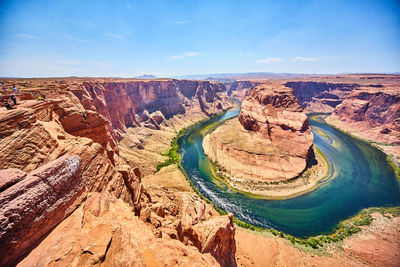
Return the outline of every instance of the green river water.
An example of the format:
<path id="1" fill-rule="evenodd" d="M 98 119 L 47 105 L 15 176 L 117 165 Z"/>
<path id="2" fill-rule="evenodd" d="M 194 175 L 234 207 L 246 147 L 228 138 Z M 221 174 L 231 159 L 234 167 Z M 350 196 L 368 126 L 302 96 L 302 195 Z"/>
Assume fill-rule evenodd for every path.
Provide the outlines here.
<path id="1" fill-rule="evenodd" d="M 218 207 L 228 212 L 232 212 L 238 219 L 256 226 L 271 228 L 299 237 L 306 237 L 331 232 L 339 222 L 354 215 L 362 209 L 370 207 L 400 206 L 400 186 L 393 170 L 388 163 L 384 154 L 369 144 L 358 140 L 333 128 L 326 124 L 309 118 L 309 123 L 314 134 L 315 144 L 323 153 L 331 167 L 328 179 L 322 182 L 318 188 L 311 192 L 293 199 L 281 200 L 267 200 L 251 198 L 215 182 L 212 175 L 209 162 L 202 149 L 202 129 L 213 123 L 223 121 L 238 115 L 238 108 L 193 127 L 182 137 L 178 141 L 182 158 L 181 165 L 199 192 L 214 203 Z"/>

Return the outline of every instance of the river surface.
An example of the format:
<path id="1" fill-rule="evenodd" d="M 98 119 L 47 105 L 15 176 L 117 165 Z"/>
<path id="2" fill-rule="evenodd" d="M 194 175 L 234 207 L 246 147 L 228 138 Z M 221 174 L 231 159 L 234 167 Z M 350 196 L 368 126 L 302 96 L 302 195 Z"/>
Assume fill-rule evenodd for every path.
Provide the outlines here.
<path id="1" fill-rule="evenodd" d="M 239 108 L 193 127 L 178 140 L 182 159 L 181 164 L 188 176 L 200 193 L 209 199 L 218 207 L 228 212 L 232 212 L 238 219 L 256 226 L 268 228 L 273 228 L 298 237 L 306 237 L 331 232 L 339 222 L 356 214 L 362 209 L 370 207 L 384 207 L 400 205 L 400 186 L 395 176 L 393 169 L 389 166 L 383 153 L 369 144 L 358 140 L 333 128 L 326 124 L 309 118 L 309 123 L 314 134 L 315 144 L 326 157 L 331 168 L 328 179 L 321 182 L 320 186 L 313 191 L 299 197 L 285 200 L 265 200 L 251 198 L 228 188 L 214 179 L 211 172 L 209 162 L 202 149 L 202 130 L 209 125 L 221 122 L 238 115 Z"/>

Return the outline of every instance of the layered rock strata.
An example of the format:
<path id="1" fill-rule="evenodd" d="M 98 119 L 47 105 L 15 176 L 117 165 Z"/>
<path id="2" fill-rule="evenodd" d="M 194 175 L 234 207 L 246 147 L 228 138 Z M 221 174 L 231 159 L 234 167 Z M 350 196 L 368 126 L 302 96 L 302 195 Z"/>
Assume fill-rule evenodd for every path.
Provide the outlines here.
<path id="1" fill-rule="evenodd" d="M 342 102 L 349 95 L 353 89 L 358 87 L 360 85 L 353 83 L 337 83 L 321 81 L 293 81 L 285 83 L 285 86 L 293 89 L 294 94 L 303 108 L 307 112 L 332 112 L 336 106 Z"/>
<path id="2" fill-rule="evenodd" d="M 205 203 L 193 195 L 177 197 L 177 204 L 184 204 L 178 207 L 168 196 L 172 193 L 166 195 L 161 191 L 157 191 L 161 201 L 153 204 L 139 217 L 135 216 L 123 202 L 106 193 L 92 193 L 86 202 L 69 217 L 56 227 L 43 242 L 30 253 L 18 266 L 28 266 L 37 265 L 46 266 L 54 264 L 88 266 L 94 265 L 111 266 L 181 266 L 185 265 L 196 266 L 235 266 L 234 228 L 231 219 L 227 216 L 209 218 Z"/>
<path id="3" fill-rule="evenodd" d="M 386 153 L 391 156 L 393 161 L 400 165 L 400 85 L 390 86 L 383 85 L 378 87 L 365 86 L 353 91 L 341 104 L 337 106 L 333 112 L 325 121 L 337 127 L 358 137 L 368 140 L 372 142 Z"/>
<path id="4" fill-rule="evenodd" d="M 227 94 L 230 96 L 240 100 L 244 100 L 245 98 L 254 87 L 262 83 L 261 81 L 256 81 L 244 80 L 242 81 L 226 82 L 225 85 L 227 89 Z"/>
<path id="5" fill-rule="evenodd" d="M 180 218 L 191 218 L 181 208 L 185 201 L 175 193 L 161 188 L 146 190 L 141 182 L 141 172 L 135 167 L 140 163 L 128 161 L 121 157 L 117 143 L 129 128 L 157 130 L 170 125 L 176 115 L 188 116 L 192 113 L 205 117 L 219 112 L 231 106 L 223 85 L 209 82 L 165 80 L 152 81 L 112 80 L 69 80 L 51 81 L 39 79 L 31 81 L 37 88 L 21 89 L 17 106 L 12 110 L 0 109 L 0 183 L 1 221 L 2 225 L 0 253 L 8 256 L 2 258 L 2 265 L 13 265 L 31 250 L 36 251 L 44 244 L 51 243 L 53 235 L 62 238 L 42 252 L 50 257 L 29 258 L 28 265 L 61 263 L 67 265 L 73 264 L 94 265 L 105 262 L 109 265 L 141 265 L 167 264 L 200 262 L 200 265 L 235 265 L 234 227 L 230 216 L 220 217 L 205 211 L 206 205 L 200 199 L 194 200 L 196 208 L 187 208 L 201 213 L 194 220 L 184 219 L 182 223 Z M 83 225 L 82 216 L 77 215 L 85 205 L 106 211 L 107 218 L 101 217 L 97 209 Z M 116 229 L 124 230 L 133 220 L 142 226 L 135 231 L 128 229 L 133 235 L 117 235 Z M 128 239 L 133 241 L 132 249 L 120 250 Z M 117 213 L 118 209 L 108 209 L 110 203 L 115 203 L 124 212 Z M 64 223 L 68 224 L 67 228 L 58 233 L 56 228 Z M 107 250 L 117 251 L 114 257 Z M 70 253 L 65 253 L 65 247 L 70 248 Z M 93 194 L 98 197 L 85 199 Z M 155 245 L 153 249 L 142 248 Z M 170 252 L 172 257 L 164 259 Z M 94 192 L 101 192 L 102 198 Z M 161 198 L 171 202 L 162 202 Z M 108 241 L 115 240 L 113 244 Z"/>
<path id="6" fill-rule="evenodd" d="M 339 120 L 348 124 L 356 130 L 367 131 L 370 139 L 378 141 L 400 145 L 400 87 L 395 90 L 380 88 L 379 90 L 370 88 L 363 87 L 353 91 L 341 104 L 337 106 L 331 116 L 331 120 Z"/>
<path id="7" fill-rule="evenodd" d="M 15 263 L 15 259 L 19 259 L 25 252 L 30 250 L 43 236 L 64 219 L 80 204 L 80 197 L 85 189 L 85 182 L 82 177 L 81 168 L 81 159 L 76 156 L 64 156 L 54 161 L 35 170 L 24 176 L 13 173 L 1 171 L 1 180 L 9 178 L 13 174 L 21 180 L 17 182 L 0 193 L 0 249 L 2 256 L 0 262 L 2 266 Z"/>
<path id="8" fill-rule="evenodd" d="M 216 162 L 231 175 L 233 180 L 255 182 L 285 181 L 296 177 L 304 171 L 313 145 L 313 135 L 308 125 L 308 120 L 291 89 L 277 83 L 261 84 L 253 89 L 242 104 L 238 119 L 233 119 L 220 126 L 210 134 L 206 135 L 203 141 L 204 152 L 212 161 Z"/>

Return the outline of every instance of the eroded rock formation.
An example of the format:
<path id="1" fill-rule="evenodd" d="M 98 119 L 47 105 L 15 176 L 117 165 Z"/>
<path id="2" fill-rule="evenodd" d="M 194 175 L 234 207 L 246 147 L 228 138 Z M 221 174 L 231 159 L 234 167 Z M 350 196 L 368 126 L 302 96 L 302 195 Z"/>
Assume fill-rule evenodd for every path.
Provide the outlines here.
<path id="1" fill-rule="evenodd" d="M 342 102 L 349 95 L 353 89 L 359 85 L 352 83 L 337 83 L 321 81 L 294 81 L 285 83 L 285 86 L 293 89 L 294 94 L 306 112 L 332 112 L 336 106 Z"/>
<path id="2" fill-rule="evenodd" d="M 2 265 L 13 265 L 33 249 L 31 255 L 35 255 L 36 251 L 42 251 L 41 257 L 28 257 L 21 265 L 51 264 L 55 263 L 93 265 L 101 263 L 108 265 L 167 264 L 172 265 L 177 263 L 189 265 L 195 262 L 199 265 L 235 265 L 234 229 L 231 217 L 215 217 L 205 203 L 195 196 L 182 196 L 161 188 L 147 191 L 141 182 L 141 174 L 134 161 L 129 162 L 120 156 L 118 142 L 128 129 L 146 127 L 156 130 L 170 123 L 171 118 L 178 114 L 189 116 L 191 112 L 205 116 L 217 113 L 231 106 L 223 85 L 209 82 L 165 80 L 152 81 L 88 80 L 47 81 L 39 79 L 32 82 L 40 89 L 25 89 L 19 94 L 18 105 L 15 109 L 0 111 L 0 215 L 2 227 L 0 253 L 7 256 L 1 258 Z M 64 224 L 68 225 L 67 229 L 56 230 Z M 193 222 L 185 225 L 181 220 Z M 195 211 L 193 215 L 185 210 Z M 115 208 L 107 209 L 115 203 Z"/>
<path id="3" fill-rule="evenodd" d="M 218 266 L 218 262 L 223 266 L 235 266 L 234 251 L 234 230 L 231 218 L 219 216 L 206 220 L 206 207 L 204 203 L 192 194 L 191 201 L 178 197 L 179 201 L 183 201 L 183 206 L 176 206 L 169 200 L 152 204 L 151 212 L 144 211 L 150 218 L 148 224 L 143 216 L 134 216 L 128 206 L 120 200 L 116 199 L 107 193 L 92 193 L 86 202 L 69 217 L 56 227 L 42 243 L 36 248 L 21 262 L 19 266 L 41 265 L 45 266 L 55 264 L 68 265 L 75 263 L 81 266 L 88 266 L 102 264 L 106 266 L 140 266 L 163 265 Z M 161 189 L 156 196 L 168 198 Z M 150 227 L 155 224 L 157 228 Z"/>
<path id="4" fill-rule="evenodd" d="M 254 81 L 244 80 L 242 81 L 226 82 L 225 85 L 227 89 L 227 94 L 230 96 L 240 100 L 244 100 L 244 99 L 254 87 L 262 83 L 261 81 Z"/>
<path id="5" fill-rule="evenodd" d="M 222 166 L 232 176 L 232 180 L 241 181 L 275 181 L 288 180 L 298 176 L 305 168 L 313 143 L 313 135 L 309 127 L 307 118 L 291 89 L 277 82 L 273 83 L 263 84 L 254 88 L 243 102 L 238 118 L 230 120 L 205 137 L 203 141 L 203 148 L 208 157 Z"/>
<path id="6" fill-rule="evenodd" d="M 334 120 L 338 120 L 347 123 L 355 129 L 369 132 L 371 140 L 372 139 L 400 145 L 400 88 L 396 88 L 399 90 L 393 90 L 382 88 L 378 88 L 380 89 L 363 87 L 353 91 L 334 111 L 330 117 Z"/>

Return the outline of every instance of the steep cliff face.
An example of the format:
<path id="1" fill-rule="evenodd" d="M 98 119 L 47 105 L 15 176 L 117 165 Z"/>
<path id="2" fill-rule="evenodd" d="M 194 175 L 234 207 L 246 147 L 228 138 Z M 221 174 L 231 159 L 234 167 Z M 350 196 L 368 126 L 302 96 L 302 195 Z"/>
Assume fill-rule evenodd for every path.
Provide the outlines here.
<path id="1" fill-rule="evenodd" d="M 278 181 L 291 179 L 299 175 L 306 167 L 307 160 L 309 156 L 313 142 L 313 135 L 309 127 L 307 118 L 291 89 L 286 87 L 279 83 L 261 84 L 254 88 L 243 102 L 238 119 L 233 119 L 227 122 L 205 137 L 203 143 L 204 150 L 208 157 L 217 162 L 231 174 L 236 180 L 261 181 Z"/>
<path id="2" fill-rule="evenodd" d="M 328 121 L 334 123 L 338 121 L 342 122 L 345 129 L 355 132 L 363 132 L 364 138 L 366 138 L 378 142 L 384 142 L 390 144 L 395 144 L 400 145 L 400 92 L 399 88 L 383 88 L 366 87 L 366 86 L 353 91 L 341 104 L 337 106 Z"/>
<path id="3" fill-rule="evenodd" d="M 0 179 L 6 181 L 7 186 L 3 187 L 0 194 L 1 212 L 1 222 L 5 224 L 0 235 L 1 240 L 0 253 L 8 257 L 2 257 L 2 263 L 7 265 L 14 263 L 37 244 L 41 239 L 75 209 L 85 198 L 88 192 L 106 191 L 132 205 L 140 195 L 126 186 L 139 178 L 140 172 L 123 177 L 117 168 L 124 161 L 115 154 L 111 154 L 100 144 L 88 138 L 72 136 L 65 131 L 56 110 L 60 109 L 59 100 L 48 99 L 47 101 L 30 100 L 19 105 L 17 109 L 1 112 L 0 121 L 0 155 L 1 161 L 0 168 L 5 176 Z M 15 179 L 6 178 L 10 175 L 9 170 L 15 170 L 21 173 L 28 172 L 28 174 Z"/>
<path id="4" fill-rule="evenodd" d="M 80 266 L 180 266 L 235 266 L 235 261 L 231 262 L 230 252 L 226 254 L 214 254 L 232 249 L 227 241 L 233 240 L 233 225 L 228 216 L 217 217 L 204 221 L 205 216 L 204 203 L 196 199 L 188 202 L 183 202 L 183 208 L 173 205 L 165 209 L 160 205 L 154 208 L 150 216 L 153 223 L 158 225 L 158 231 L 154 232 L 148 223 L 144 222 L 134 215 L 124 203 L 103 192 L 104 193 L 92 193 L 86 202 L 82 205 L 70 216 L 53 230 L 46 239 L 21 262 L 18 266 L 30 266 L 34 265 L 47 266 L 55 264 L 68 265 L 75 263 Z M 176 228 L 182 236 L 178 236 L 162 228 L 160 221 L 167 224 L 171 224 L 170 228 Z M 182 220 L 171 221 L 171 212 L 178 212 L 182 211 Z M 180 237 L 186 241 L 180 242 Z M 183 229 L 188 233 L 183 233 Z"/>
<path id="5" fill-rule="evenodd" d="M 349 83 L 329 83 L 321 81 L 316 82 L 312 81 L 294 81 L 285 83 L 285 86 L 293 89 L 294 94 L 305 111 L 310 112 L 332 112 L 335 107 L 339 104 L 349 95 L 352 90 L 358 86 L 357 84 Z"/>
<path id="6" fill-rule="evenodd" d="M 204 114 L 208 116 L 222 111 L 226 109 L 232 104 L 230 100 L 226 95 L 225 88 L 222 84 L 203 81 L 177 80 L 168 79 L 166 80 L 155 80 L 120 82 L 84 82 L 83 85 L 73 91 L 78 97 L 87 110 L 95 110 L 108 120 L 114 130 L 114 136 L 118 141 L 126 131 L 127 127 L 131 127 L 143 125 L 149 126 L 152 125 L 157 128 L 164 118 L 169 119 L 175 115 L 180 114 L 185 114 L 191 110 L 194 106 L 198 106 Z"/>
<path id="7" fill-rule="evenodd" d="M 242 100 L 245 98 L 254 87 L 262 83 L 263 82 L 251 81 L 247 81 L 242 81 L 226 82 L 225 85 L 227 89 L 227 94 L 232 97 Z"/>
<path id="8" fill-rule="evenodd" d="M 117 143 L 130 127 L 160 129 L 161 124 L 168 124 L 167 118 L 180 114 L 200 113 L 205 116 L 219 112 L 231 106 L 223 85 L 206 82 L 167 80 L 163 82 L 93 80 L 63 81 L 53 84 L 45 80 L 33 80 L 36 89 L 26 89 L 20 93 L 17 107 L 12 110 L 0 109 L 0 201 L 0 215 L 2 224 L 0 253 L 8 256 L 1 259 L 1 265 L 15 264 L 27 253 L 40 243 L 52 242 L 53 228 L 62 223 L 72 223 L 76 226 L 54 233 L 58 245 L 52 245 L 52 252 L 46 247 L 44 253 L 56 258 L 35 258 L 29 261 L 29 265 L 44 264 L 50 265 L 59 260 L 68 265 L 77 260 L 85 265 L 96 264 L 104 261 L 107 255 L 107 264 L 115 264 L 124 258 L 126 263 L 134 263 L 137 258 L 143 263 L 171 264 L 185 255 L 191 255 L 181 263 L 203 262 L 208 265 L 215 265 L 218 261 L 223 265 L 234 264 L 234 229 L 231 216 L 213 218 L 205 213 L 184 228 L 179 219 L 186 213 L 179 208 L 185 201 L 174 193 L 159 188 L 148 192 L 141 183 L 141 174 L 133 162 L 128 162 L 120 156 Z M 111 208 L 106 217 L 88 219 L 86 228 L 80 224 L 82 217 L 76 215 L 83 203 L 99 208 L 97 204 L 106 203 L 100 210 L 107 210 L 111 198 L 124 212 L 119 214 Z M 120 231 L 114 236 L 116 227 L 121 229 L 125 227 L 113 223 L 125 220 L 126 216 L 134 218 L 125 221 L 126 225 L 135 220 L 143 226 L 133 234 L 132 239 L 140 238 L 139 247 L 131 246 L 132 250 L 121 251 L 120 247 L 132 236 L 121 235 Z M 85 199 L 94 192 L 101 192 L 107 196 L 106 201 Z M 205 204 L 198 198 L 193 205 L 206 208 Z M 64 247 L 70 247 L 70 254 L 66 257 Z M 68 221 L 71 213 L 78 221 Z M 175 254 L 173 258 L 163 259 L 170 253 Z M 151 247 L 151 252 L 143 250 L 143 246 Z M 83 247 L 68 246 L 80 243 Z M 171 201 L 163 203 L 161 197 Z M 170 241 L 160 241 L 163 236 Z M 108 249 L 116 253 L 107 254 Z M 91 212 L 98 216 L 98 210 Z M 111 239 L 116 241 L 110 246 Z M 82 253 L 81 248 L 88 251 Z"/>

